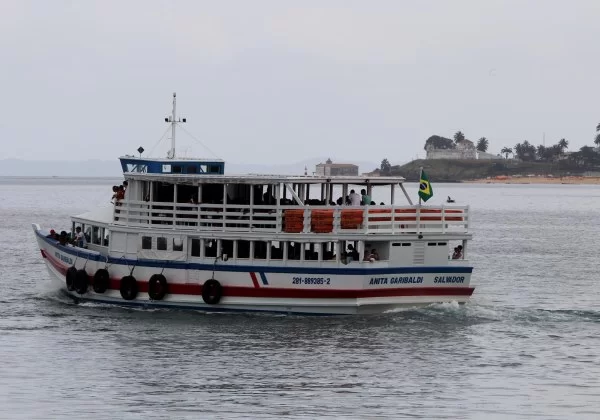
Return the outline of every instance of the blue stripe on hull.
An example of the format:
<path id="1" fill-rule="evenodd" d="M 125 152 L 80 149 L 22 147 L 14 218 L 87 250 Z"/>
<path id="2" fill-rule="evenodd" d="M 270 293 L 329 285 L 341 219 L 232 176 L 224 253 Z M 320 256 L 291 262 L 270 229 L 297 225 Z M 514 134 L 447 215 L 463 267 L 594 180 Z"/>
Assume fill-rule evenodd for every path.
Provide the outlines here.
<path id="1" fill-rule="evenodd" d="M 143 260 L 107 257 L 90 253 L 83 249 L 63 246 L 56 241 L 47 238 L 37 231 L 37 235 L 49 244 L 63 252 L 88 260 L 105 262 L 115 265 L 121 265 L 188 270 L 199 270 L 223 272 L 259 272 L 264 284 L 268 284 L 264 273 L 287 273 L 310 274 L 366 275 L 412 273 L 416 274 L 457 273 L 472 273 L 474 267 L 464 266 L 443 266 L 433 267 L 423 266 L 374 268 L 312 267 L 295 267 L 248 265 L 225 265 L 181 262 L 147 259 Z"/>

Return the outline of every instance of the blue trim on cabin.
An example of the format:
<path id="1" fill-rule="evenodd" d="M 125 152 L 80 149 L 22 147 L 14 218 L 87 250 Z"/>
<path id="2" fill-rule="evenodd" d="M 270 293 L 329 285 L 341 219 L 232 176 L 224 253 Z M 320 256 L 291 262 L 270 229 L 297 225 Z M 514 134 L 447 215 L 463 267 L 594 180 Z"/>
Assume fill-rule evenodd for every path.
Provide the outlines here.
<path id="1" fill-rule="evenodd" d="M 414 273 L 418 274 L 457 273 L 472 273 L 474 267 L 464 266 L 439 266 L 435 267 L 425 266 L 373 268 L 363 267 L 296 267 L 249 265 L 223 265 L 207 263 L 193 263 L 163 260 L 147 259 L 146 260 L 109 257 L 93 254 L 84 249 L 64 246 L 60 245 L 57 241 L 46 237 L 37 230 L 36 234 L 50 244 L 55 246 L 63 252 L 85 259 L 123 265 L 145 267 L 191 270 L 196 270 L 226 272 L 259 272 L 263 283 L 267 285 L 265 273 L 319 274 L 342 275 L 368 275 Z"/>
<path id="2" fill-rule="evenodd" d="M 170 174 L 220 175 L 224 174 L 225 163 L 221 161 L 211 161 L 175 160 L 177 159 L 167 161 L 163 160 L 157 161 L 158 160 L 135 158 L 120 158 L 123 173 L 129 173 Z"/>

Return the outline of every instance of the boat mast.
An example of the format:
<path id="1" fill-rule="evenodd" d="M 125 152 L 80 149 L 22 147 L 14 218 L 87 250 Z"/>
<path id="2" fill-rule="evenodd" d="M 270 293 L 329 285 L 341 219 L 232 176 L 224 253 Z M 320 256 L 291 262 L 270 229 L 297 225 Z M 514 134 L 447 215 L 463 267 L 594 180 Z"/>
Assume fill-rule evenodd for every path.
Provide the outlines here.
<path id="1" fill-rule="evenodd" d="M 172 136 L 171 137 L 171 148 L 168 153 L 167 157 L 170 159 L 175 159 L 176 130 L 176 124 L 181 122 L 186 123 L 186 118 L 181 119 L 177 120 L 176 117 L 176 92 L 173 93 L 173 101 L 172 116 L 165 118 L 165 122 L 171 123 Z"/>

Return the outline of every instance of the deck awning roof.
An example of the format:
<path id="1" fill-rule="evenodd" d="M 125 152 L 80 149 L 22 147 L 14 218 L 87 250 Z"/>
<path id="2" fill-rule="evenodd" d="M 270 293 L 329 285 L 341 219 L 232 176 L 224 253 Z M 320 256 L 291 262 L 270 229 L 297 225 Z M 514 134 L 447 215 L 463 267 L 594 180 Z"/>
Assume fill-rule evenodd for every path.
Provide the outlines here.
<path id="1" fill-rule="evenodd" d="M 108 206 L 96 209 L 92 211 L 77 215 L 72 217 L 72 222 L 84 223 L 88 224 L 93 223 L 97 225 L 107 225 L 113 222 L 113 206 Z"/>
<path id="2" fill-rule="evenodd" d="M 206 184 L 247 184 L 262 185 L 286 183 L 307 184 L 340 184 L 363 185 L 389 185 L 403 183 L 406 179 L 402 177 L 360 176 L 323 176 L 315 175 L 297 176 L 253 174 L 245 175 L 209 175 L 159 174 L 129 173 L 125 175 L 127 179 L 145 181 L 156 181 L 168 183 L 193 185 Z"/>

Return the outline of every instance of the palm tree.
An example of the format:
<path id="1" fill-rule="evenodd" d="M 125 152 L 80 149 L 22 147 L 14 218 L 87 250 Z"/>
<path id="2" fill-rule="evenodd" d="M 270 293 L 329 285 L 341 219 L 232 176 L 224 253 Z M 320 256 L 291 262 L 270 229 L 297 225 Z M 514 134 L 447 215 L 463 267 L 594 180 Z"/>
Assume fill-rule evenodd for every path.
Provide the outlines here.
<path id="1" fill-rule="evenodd" d="M 504 154 L 506 159 L 508 159 L 508 155 L 511 154 L 512 156 L 513 152 L 512 148 L 506 147 L 505 147 L 501 150 L 501 154 Z"/>
<path id="2" fill-rule="evenodd" d="M 594 142 L 599 148 L 600 146 L 600 123 L 599 123 L 596 128 L 596 130 L 597 134 L 595 139 Z"/>
<path id="3" fill-rule="evenodd" d="M 562 138 L 558 143 L 557 146 L 560 148 L 561 154 L 564 154 L 564 150 L 568 148 L 568 143 L 569 143 L 566 139 Z"/>
<path id="4" fill-rule="evenodd" d="M 488 148 L 489 144 L 489 141 L 484 137 L 483 137 L 479 139 L 477 144 L 476 149 L 481 152 L 486 152 Z"/>
<path id="5" fill-rule="evenodd" d="M 465 140 L 465 136 L 461 131 L 457 131 L 454 136 L 454 140 L 456 144 L 464 140 Z"/>

